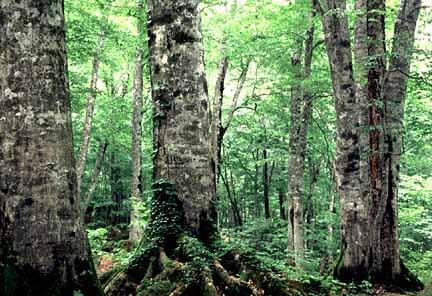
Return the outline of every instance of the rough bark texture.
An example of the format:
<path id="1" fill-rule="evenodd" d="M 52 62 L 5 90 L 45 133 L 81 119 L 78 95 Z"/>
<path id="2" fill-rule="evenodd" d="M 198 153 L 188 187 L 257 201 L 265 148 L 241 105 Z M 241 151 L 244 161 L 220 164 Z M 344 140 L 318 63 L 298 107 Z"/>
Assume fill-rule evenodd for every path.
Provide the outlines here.
<path id="1" fill-rule="evenodd" d="M 169 196 L 174 196 L 183 212 L 177 214 L 184 217 L 187 229 L 203 241 L 209 241 L 215 230 L 216 221 L 214 208 L 215 186 L 213 171 L 211 166 L 207 85 L 204 69 L 202 39 L 200 28 L 200 18 L 197 0 L 170 1 L 148 0 L 149 18 L 148 24 L 152 90 L 154 106 L 154 148 L 156 152 L 154 159 L 154 179 L 156 192 L 152 216 L 154 226 L 163 220 L 164 213 L 156 210 L 158 204 Z"/>
<path id="2" fill-rule="evenodd" d="M 360 142 L 358 150 L 346 154 L 352 163 L 336 161 L 336 176 L 338 180 L 338 187 L 342 208 L 342 251 L 336 274 L 340 279 L 359 281 L 366 279 L 382 284 L 393 285 L 411 289 L 419 289 L 422 285 L 404 266 L 400 261 L 399 247 L 397 231 L 397 194 L 403 126 L 403 108 L 406 92 L 411 53 L 414 41 L 414 36 L 421 0 L 402 0 L 395 26 L 395 35 L 389 69 L 386 74 L 384 20 L 385 2 L 380 0 L 357 0 L 356 7 L 361 12 L 355 27 L 356 81 L 346 81 L 338 75 L 341 70 L 348 70 L 344 77 L 352 77 L 352 66 L 349 50 L 348 27 L 345 14 L 345 3 L 340 1 L 327 1 L 329 10 L 322 14 L 336 100 L 342 93 L 340 89 L 353 90 L 357 101 L 359 127 L 355 133 L 356 127 L 352 126 L 356 147 Z M 351 192 L 342 189 L 343 166 L 350 174 L 345 173 L 345 184 L 351 184 Z M 338 133 L 337 154 L 344 146 L 342 141 L 343 135 Z M 341 123 L 340 119 L 343 109 L 337 107 L 338 121 L 338 131 Z M 339 9 L 338 14 L 332 13 L 332 9 Z M 352 104 L 350 96 L 346 96 L 347 100 Z"/>
<path id="3" fill-rule="evenodd" d="M 397 226 L 398 222 L 397 207 L 397 200 L 399 181 L 400 157 L 402 150 L 404 108 L 409 73 L 416 26 L 422 0 L 403 0 L 401 5 L 395 25 L 394 34 L 393 49 L 389 63 L 389 67 L 385 76 L 382 88 L 382 95 L 384 103 L 384 129 L 383 133 L 384 151 L 382 163 L 382 189 L 380 202 L 373 221 L 374 228 L 379 229 L 380 235 L 374 236 L 373 245 L 373 263 L 371 272 L 373 277 L 379 280 L 395 283 L 410 288 L 419 289 L 423 285 L 407 271 L 400 259 Z"/>
<path id="4" fill-rule="evenodd" d="M 327 0 L 322 15 L 322 19 L 325 35 L 325 41 L 329 59 L 334 92 L 337 122 L 337 130 L 335 170 L 338 191 L 341 205 L 342 223 L 342 245 L 340 266 L 337 270 L 337 275 L 344 280 L 349 280 L 359 278 L 367 278 L 368 271 L 366 254 L 369 248 L 362 243 L 368 241 L 368 224 L 367 205 L 362 197 L 360 182 L 360 150 L 358 120 L 358 110 L 356 102 L 356 85 L 354 80 L 348 21 L 346 13 L 346 2 L 342 0 Z"/>
<path id="5" fill-rule="evenodd" d="M 5 0 L 0 2 L 0 219 L 0 295 L 17 296 L 27 295 L 48 296 L 72 296 L 75 290 L 87 295 L 100 295 L 94 275 L 84 227 L 81 222 L 72 144 L 72 131 L 66 58 L 63 4 L 60 0 L 42 1 L 13 1 Z"/>
<path id="6" fill-rule="evenodd" d="M 90 141 L 91 132 L 94 112 L 95 104 L 97 93 L 97 86 L 99 71 L 100 61 L 100 57 L 103 47 L 105 39 L 105 32 L 102 30 L 99 35 L 97 44 L 97 48 L 95 50 L 93 59 L 92 64 L 92 71 L 90 79 L 89 92 L 87 97 L 86 112 L 81 139 L 81 143 L 78 157 L 77 158 L 76 171 L 77 176 L 78 196 L 80 196 L 82 181 L 84 173 Z"/>
<path id="7" fill-rule="evenodd" d="M 141 182 L 141 161 L 142 125 L 143 91 L 143 57 L 144 55 L 142 41 L 142 37 L 145 31 L 143 15 L 143 2 L 139 0 L 137 9 L 138 15 L 138 31 L 139 37 L 136 51 L 135 70 L 133 101 L 132 135 L 132 168 L 131 191 L 131 202 L 130 227 L 129 238 L 133 241 L 138 241 L 143 233 L 143 228 L 140 224 L 139 205 L 141 198 L 141 190 L 140 186 Z"/>

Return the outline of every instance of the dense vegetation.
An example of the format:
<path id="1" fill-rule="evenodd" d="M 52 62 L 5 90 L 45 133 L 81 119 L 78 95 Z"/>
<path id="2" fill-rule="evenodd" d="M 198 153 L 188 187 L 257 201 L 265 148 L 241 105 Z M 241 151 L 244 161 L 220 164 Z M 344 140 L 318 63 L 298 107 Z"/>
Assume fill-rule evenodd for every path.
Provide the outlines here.
<path id="1" fill-rule="evenodd" d="M 213 279 L 216 291 L 228 295 L 313 295 L 353 295 L 359 293 L 382 293 L 382 286 L 390 289 L 395 287 L 368 280 L 345 284 L 332 276 L 345 254 L 341 250 L 341 225 L 345 221 L 336 185 L 337 119 L 334 90 L 335 76 L 330 69 L 329 52 L 322 23 L 331 13 L 321 15 L 315 1 L 253 0 L 199 1 L 207 90 L 192 89 L 186 84 L 181 91 L 197 94 L 208 91 L 209 116 L 202 120 L 208 127 L 216 195 L 204 194 L 214 206 L 208 214 L 218 233 L 213 241 L 214 232 L 192 227 L 191 234 L 182 230 L 193 219 L 186 213 L 174 184 L 153 166 L 163 158 L 155 147 L 160 128 L 164 123 L 166 106 L 155 104 L 153 96 L 160 90 L 154 86 L 164 78 L 156 77 L 153 58 L 158 49 L 144 27 L 150 23 L 146 4 L 123 0 L 65 0 L 64 5 L 74 153 L 77 160 L 78 192 L 96 269 L 107 295 L 207 295 L 215 295 L 208 282 Z M 405 102 L 399 188 L 397 199 L 400 256 L 414 283 L 409 288 L 421 286 L 416 278 L 425 284 L 432 281 L 432 86 L 432 13 L 425 2 L 418 18 Z M 388 64 L 392 54 L 394 27 L 400 5 L 398 1 L 388 0 L 373 17 L 383 18 L 384 48 L 390 49 L 383 58 Z M 355 43 L 354 28 L 356 23 L 365 13 L 352 1 L 347 1 L 347 18 L 353 52 Z M 142 68 L 142 95 L 137 94 L 137 76 Z M 356 79 L 362 81 L 362 67 L 356 64 Z M 374 61 L 364 61 L 364 69 L 374 68 Z M 205 175 L 206 169 L 197 166 L 194 174 Z M 166 5 L 175 1 L 149 1 L 153 5 L 162 2 Z M 198 182 L 191 185 L 193 189 L 202 192 Z M 137 99 L 142 98 L 142 105 L 136 109 Z M 139 149 L 139 163 L 133 149 Z M 172 163 L 182 163 L 181 159 L 171 159 Z M 166 147 L 176 146 L 173 139 Z M 177 58 L 186 60 L 186 52 Z M 380 129 L 380 122 L 370 129 Z M 0 166 L 3 157 L 0 144 Z"/>

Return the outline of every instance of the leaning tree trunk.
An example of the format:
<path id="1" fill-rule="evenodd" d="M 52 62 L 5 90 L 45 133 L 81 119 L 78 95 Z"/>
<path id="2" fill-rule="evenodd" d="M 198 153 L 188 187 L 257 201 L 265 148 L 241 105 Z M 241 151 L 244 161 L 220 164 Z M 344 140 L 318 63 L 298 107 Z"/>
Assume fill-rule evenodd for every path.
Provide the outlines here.
<path id="1" fill-rule="evenodd" d="M 61 0 L 41 1 L 1 1 L 0 6 L 0 17 L 2 24 L 0 28 L 0 122 L 0 295 L 19 296 L 25 295 L 32 296 L 74 295 L 75 291 L 85 295 L 100 295 L 87 242 L 85 230 L 81 220 L 72 145 L 72 129 L 67 72 L 63 5 Z"/>
<path id="2" fill-rule="evenodd" d="M 156 232 L 165 227 L 179 227 L 183 231 L 188 231 L 205 243 L 209 243 L 214 235 L 216 222 L 214 202 L 215 196 L 215 180 L 211 166 L 208 110 L 207 85 L 204 68 L 202 38 L 198 5 L 199 1 L 195 0 L 174 1 L 148 0 L 149 18 L 148 26 L 149 38 L 152 93 L 154 108 L 154 148 L 156 152 L 154 158 L 154 184 L 155 194 L 151 217 L 152 221 L 150 226 Z M 176 237 L 167 237 L 166 231 L 160 235 L 167 241 Z M 175 213 L 166 220 L 170 206 Z"/>
<path id="3" fill-rule="evenodd" d="M 77 180 L 78 196 L 82 195 L 81 194 L 81 190 L 82 182 L 86 164 L 90 141 L 91 131 L 92 127 L 95 104 L 97 93 L 97 84 L 98 80 L 100 63 L 101 57 L 100 57 L 104 43 L 105 39 L 105 33 L 102 29 L 98 38 L 97 47 L 95 50 L 92 63 L 92 69 L 90 81 L 89 92 L 87 97 L 86 112 L 84 121 L 79 154 L 77 158 L 76 170 L 77 172 Z"/>
<path id="4" fill-rule="evenodd" d="M 143 232 L 143 228 L 140 224 L 140 218 L 139 209 L 142 191 L 140 187 L 141 181 L 141 154 L 142 132 L 142 119 L 143 97 L 143 57 L 144 55 L 142 43 L 144 31 L 143 6 L 142 0 L 139 0 L 137 9 L 138 17 L 138 31 L 139 35 L 136 53 L 134 86 L 133 103 L 132 136 L 132 168 L 131 191 L 131 202 L 130 227 L 129 238 L 133 241 L 138 241 Z"/>

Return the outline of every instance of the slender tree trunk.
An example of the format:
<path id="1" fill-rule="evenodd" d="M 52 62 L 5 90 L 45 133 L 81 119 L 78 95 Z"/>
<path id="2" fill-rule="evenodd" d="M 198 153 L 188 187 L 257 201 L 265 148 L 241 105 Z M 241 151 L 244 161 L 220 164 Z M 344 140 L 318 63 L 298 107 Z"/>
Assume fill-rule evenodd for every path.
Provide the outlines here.
<path id="1" fill-rule="evenodd" d="M 118 165 L 115 151 L 111 151 L 110 156 L 110 166 L 109 179 L 111 195 L 112 200 L 115 204 L 109 208 L 110 224 L 128 223 L 130 222 L 128 218 L 125 213 L 123 202 L 127 198 L 124 193 L 124 187 L 123 182 L 121 178 L 122 175 Z"/>
<path id="2" fill-rule="evenodd" d="M 143 94 L 143 58 L 144 54 L 142 46 L 143 36 L 145 33 L 143 9 L 143 1 L 139 0 L 137 9 L 138 17 L 138 34 L 139 34 L 136 52 L 133 104 L 132 133 L 132 168 L 131 191 L 131 210 L 129 239 L 133 241 L 138 241 L 143 233 L 143 228 L 140 221 L 140 215 L 139 210 L 141 199 L 142 199 L 140 185 L 141 171 L 142 173 L 141 164 L 142 122 Z"/>
<path id="3" fill-rule="evenodd" d="M 307 144 L 307 136 L 312 107 L 312 97 L 308 90 L 302 88 L 302 82 L 310 77 L 311 73 L 313 51 L 314 29 L 313 22 L 306 34 L 303 68 L 302 72 L 301 54 L 304 48 L 300 47 L 299 52 L 293 56 L 292 61 L 295 82 L 292 87 L 291 98 L 291 122 L 289 148 L 290 154 L 288 164 L 288 172 L 289 176 L 288 189 L 289 200 L 293 203 L 290 207 L 290 230 L 291 234 L 288 238 L 294 242 L 289 244 L 293 247 L 293 251 L 295 255 L 295 261 L 301 261 L 304 257 L 305 235 L 303 210 L 304 194 L 304 175 L 305 159 Z M 313 8 L 311 17 L 314 18 L 315 14 L 315 10 Z"/>
<path id="4" fill-rule="evenodd" d="M 195 0 L 168 1 L 158 0 L 148 0 L 149 19 L 148 23 L 152 92 L 154 111 L 154 183 L 155 194 L 150 227 L 155 235 L 163 238 L 162 245 L 168 249 L 174 246 L 180 232 L 188 230 L 205 243 L 209 243 L 216 231 L 215 190 L 215 180 L 211 166 L 207 84 L 204 70 L 202 36 L 200 29 L 199 1 Z"/>
<path id="5" fill-rule="evenodd" d="M 86 213 L 91 200 L 92 195 L 97 186 L 100 173 L 103 160 L 105 156 L 106 149 L 109 143 L 105 140 L 103 140 L 99 145 L 97 156 L 90 181 L 89 186 L 85 195 L 83 199 L 82 200 L 82 204 L 81 208 L 82 214 L 84 217 Z"/>
<path id="6" fill-rule="evenodd" d="M 259 191 L 259 185 L 258 181 L 259 177 L 259 167 L 257 161 L 258 163 L 259 157 L 259 151 L 257 148 L 256 151 L 253 152 L 253 158 L 255 162 L 255 166 L 254 183 L 254 189 L 255 209 L 255 217 L 258 218 L 261 216 L 261 204 L 258 191 Z"/>
<path id="7" fill-rule="evenodd" d="M 279 201 L 280 217 L 281 220 L 287 220 L 286 210 L 285 206 L 286 202 L 286 196 L 284 191 L 282 190 L 284 189 L 279 189 L 279 194 L 278 192 L 279 197 Z"/>
<path id="8" fill-rule="evenodd" d="M 105 33 L 102 29 L 98 38 L 97 47 L 95 50 L 92 63 L 92 71 L 90 80 L 89 93 L 87 97 L 86 113 L 84 121 L 83 129 L 81 138 L 81 142 L 79 154 L 77 159 L 77 163 L 76 167 L 77 175 L 78 196 L 81 196 L 81 189 L 83 176 L 85 169 L 86 163 L 90 140 L 93 119 L 95 104 L 97 93 L 97 86 L 99 71 L 102 50 L 104 45 L 105 39 Z"/>
<path id="9" fill-rule="evenodd" d="M 309 177 L 310 175 L 309 191 L 307 196 L 306 203 L 305 221 L 308 226 L 309 233 L 313 233 L 315 226 L 315 209 L 313 197 L 314 192 L 318 181 L 319 171 L 319 163 L 318 165 L 311 163 L 309 165 Z M 314 238 L 310 238 L 307 242 L 306 245 L 309 250 L 312 250 L 316 243 L 316 241 Z"/>
<path id="10" fill-rule="evenodd" d="M 263 151 L 263 162 L 264 160 L 263 169 L 263 197 L 265 214 L 265 218 L 268 219 L 271 217 L 270 209 L 269 190 L 269 175 L 268 160 L 267 162 L 268 156 L 268 152 L 266 148 L 264 148 Z"/>
<path id="11" fill-rule="evenodd" d="M 216 179 L 215 181 L 217 185 L 219 180 L 220 170 L 220 165 L 222 142 L 222 137 L 221 133 L 223 128 L 222 125 L 222 108 L 224 95 L 225 83 L 226 76 L 229 63 L 228 59 L 225 55 L 221 60 L 219 65 L 218 76 L 215 87 L 215 92 L 213 106 L 213 117 L 211 129 L 212 133 L 212 149 L 214 170 Z"/>
<path id="12" fill-rule="evenodd" d="M 72 296 L 76 290 L 87 296 L 100 294 L 87 241 L 85 229 L 81 219 L 73 155 L 71 113 L 67 73 L 63 4 L 56 0 L 39 2 L 25 0 L 21 1 L 0 1 L 1 22 L 0 31 L 0 215 L 0 295 L 17 296 Z"/>

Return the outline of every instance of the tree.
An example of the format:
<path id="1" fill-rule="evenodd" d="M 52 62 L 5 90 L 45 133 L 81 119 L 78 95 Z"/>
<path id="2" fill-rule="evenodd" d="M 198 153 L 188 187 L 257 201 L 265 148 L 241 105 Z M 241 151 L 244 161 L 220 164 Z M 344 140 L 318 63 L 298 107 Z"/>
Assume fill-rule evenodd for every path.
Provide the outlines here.
<path id="1" fill-rule="evenodd" d="M 161 223 L 178 224 L 174 221 L 163 222 L 164 208 L 159 208 L 156 204 L 170 201 L 178 204 L 180 212 L 176 213 L 179 219 L 185 219 L 184 231 L 190 231 L 204 242 L 209 243 L 214 233 L 216 221 L 214 215 L 215 184 L 210 159 L 210 148 L 207 83 L 204 70 L 198 1 L 178 1 L 174 2 L 157 0 L 148 1 L 149 18 L 148 22 L 152 92 L 152 96 L 154 104 L 154 148 L 156 152 L 154 158 L 154 189 L 156 190 L 152 212 L 152 224 Z"/>
<path id="2" fill-rule="evenodd" d="M 143 15 L 143 2 L 139 0 L 137 9 L 138 17 L 138 42 L 136 51 L 135 72 L 133 102 L 132 136 L 132 169 L 131 192 L 131 202 L 132 206 L 131 211 L 131 222 L 129 238 L 134 241 L 138 241 L 142 234 L 142 229 L 139 212 L 139 204 L 141 197 L 141 192 L 140 188 L 141 180 L 141 155 L 142 151 L 141 147 L 142 137 L 142 119 L 143 97 L 143 66 L 144 54 L 142 42 L 143 38 L 142 38 L 145 33 Z"/>
<path id="3" fill-rule="evenodd" d="M 91 256 L 89 252 L 85 230 L 81 220 L 72 144 L 72 132 L 65 44 L 63 2 L 59 0 L 37 2 L 27 0 L 18 2 L 12 1 L 2 1 L 1 6 L 0 45 L 2 49 L 0 53 L 0 143 L 0 295 L 73 295 L 76 291 L 86 295 L 101 295 L 94 272 Z"/>
<path id="4" fill-rule="evenodd" d="M 302 53 L 303 47 L 302 45 L 299 51 L 295 53 L 292 59 L 292 66 L 294 74 L 294 82 L 291 91 L 291 123 L 290 130 L 288 172 L 288 200 L 290 201 L 289 210 L 289 246 L 294 255 L 294 263 L 298 264 L 304 257 L 305 236 L 303 206 L 305 198 L 304 193 L 304 184 L 305 162 L 309 122 L 312 110 L 312 99 L 310 91 L 301 85 L 310 77 L 311 73 L 313 52 L 314 48 L 314 25 L 315 9 L 312 7 L 311 21 L 311 25 L 306 33 L 306 37 L 304 43 L 304 54 Z M 300 61 L 303 55 L 303 63 Z"/>
<path id="5" fill-rule="evenodd" d="M 397 199 L 402 135 L 403 109 L 415 31 L 421 0 L 402 0 L 396 22 L 391 57 L 386 69 L 385 50 L 384 17 L 385 5 L 383 1 L 357 1 L 356 6 L 363 14 L 357 19 L 355 33 L 356 70 L 353 66 L 345 1 L 328 0 L 321 8 L 322 18 L 336 101 L 337 128 L 336 175 L 342 211 L 342 247 L 341 256 L 335 271 L 336 276 L 347 281 L 359 281 L 368 279 L 374 282 L 401 286 L 407 288 L 418 289 L 422 285 L 409 272 L 400 261 L 397 227 Z"/>

